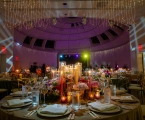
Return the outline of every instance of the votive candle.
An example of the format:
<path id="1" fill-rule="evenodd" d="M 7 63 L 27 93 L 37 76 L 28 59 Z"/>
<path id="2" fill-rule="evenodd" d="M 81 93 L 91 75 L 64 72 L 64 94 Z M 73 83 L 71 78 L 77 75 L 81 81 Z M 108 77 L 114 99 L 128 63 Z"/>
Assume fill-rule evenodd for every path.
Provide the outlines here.
<path id="1" fill-rule="evenodd" d="M 89 99 L 92 99 L 90 100 L 94 99 L 94 94 L 95 93 L 91 92 L 89 94 Z"/>
<path id="2" fill-rule="evenodd" d="M 97 92 L 95 94 L 95 98 L 98 99 L 100 98 L 100 91 L 98 89 Z"/>
<path id="3" fill-rule="evenodd" d="M 66 102 L 66 97 L 65 96 L 61 96 L 61 102 L 64 103 Z"/>

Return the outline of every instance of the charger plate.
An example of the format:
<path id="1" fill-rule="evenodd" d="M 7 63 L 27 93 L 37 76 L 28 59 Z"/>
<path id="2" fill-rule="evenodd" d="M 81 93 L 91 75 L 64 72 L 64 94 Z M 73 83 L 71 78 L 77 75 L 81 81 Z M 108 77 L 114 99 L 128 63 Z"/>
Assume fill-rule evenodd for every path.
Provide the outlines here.
<path id="1" fill-rule="evenodd" d="M 102 113 L 110 114 L 115 113 L 117 113 L 121 111 L 122 110 L 121 107 L 116 105 L 116 109 L 114 109 L 106 111 L 101 111 L 94 108 L 90 106 L 88 106 L 89 109 L 95 112 Z"/>
<path id="2" fill-rule="evenodd" d="M 53 114 L 49 113 L 51 114 L 46 113 L 48 114 L 41 113 L 41 110 L 44 108 L 39 108 L 41 109 L 37 110 L 37 114 L 44 117 L 59 117 L 64 116 L 71 113 L 72 112 L 72 108 L 69 106 L 67 110 L 64 114 Z"/>
<path id="3" fill-rule="evenodd" d="M 11 106 L 7 106 L 9 105 L 5 102 L 0 106 L 7 108 L 15 108 L 24 107 L 32 104 L 32 102 L 27 102 L 21 105 Z"/>

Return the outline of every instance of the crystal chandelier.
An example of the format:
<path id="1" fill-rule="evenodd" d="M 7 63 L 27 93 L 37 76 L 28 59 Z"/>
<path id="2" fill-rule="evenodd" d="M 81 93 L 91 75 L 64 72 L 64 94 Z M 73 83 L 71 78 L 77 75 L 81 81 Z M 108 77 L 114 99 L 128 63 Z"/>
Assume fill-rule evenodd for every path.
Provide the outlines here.
<path id="1" fill-rule="evenodd" d="M 86 22 L 86 18 L 93 18 L 93 19 L 89 21 L 94 25 L 96 26 L 100 26 L 100 24 L 103 26 L 109 26 L 107 25 L 113 26 L 113 23 L 124 24 L 128 25 L 133 23 L 135 22 L 136 12 L 136 5 L 143 5 L 143 0 L 89 0 L 89 6 L 87 2 L 85 2 L 81 0 L 68 0 L 68 4 L 70 2 L 75 2 L 79 1 L 79 8 L 75 7 L 68 7 L 62 8 L 58 6 L 55 6 L 55 2 L 59 2 L 59 0 L 9 0 L 5 0 L 3 1 L 5 13 L 4 18 L 5 23 L 8 27 L 13 28 L 18 27 L 16 26 L 22 27 L 26 27 L 24 28 L 29 29 L 36 26 L 39 27 L 43 26 L 46 27 L 50 24 L 50 22 L 54 25 L 56 25 L 57 21 L 57 19 L 56 21 L 58 10 L 61 15 L 61 11 L 65 10 L 69 12 L 76 11 L 76 13 L 81 13 L 74 17 L 81 17 L 83 17 L 82 22 L 85 26 Z M 83 7 L 87 5 L 89 7 Z M 101 23 L 102 20 L 105 22 Z M 64 1 L 62 0 L 60 0 L 60 1 Z M 69 16 L 67 16 L 67 17 L 71 17 Z M 73 17 L 75 16 L 71 16 L 72 17 Z"/>

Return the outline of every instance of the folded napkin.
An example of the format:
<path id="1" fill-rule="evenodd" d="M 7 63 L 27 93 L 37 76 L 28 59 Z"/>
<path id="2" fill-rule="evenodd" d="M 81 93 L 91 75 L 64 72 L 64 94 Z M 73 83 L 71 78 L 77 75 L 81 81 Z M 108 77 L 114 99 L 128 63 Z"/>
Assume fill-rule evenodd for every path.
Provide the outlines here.
<path id="1" fill-rule="evenodd" d="M 118 100 L 123 102 L 124 101 L 133 101 L 133 98 L 130 96 L 111 96 L 111 99 L 114 100 Z"/>
<path id="2" fill-rule="evenodd" d="M 134 99 L 130 96 L 121 96 L 121 100 L 132 100 Z"/>
<path id="3" fill-rule="evenodd" d="M 23 105 L 25 103 L 33 101 L 29 99 L 21 99 L 23 100 L 17 99 L 13 99 L 11 100 L 7 100 L 8 107 L 9 105 L 10 107 L 13 106 Z"/>
<path id="4" fill-rule="evenodd" d="M 67 110 L 68 109 L 67 106 L 63 106 L 59 104 L 55 104 L 51 105 L 47 105 L 44 109 L 43 107 L 41 111 L 40 112 L 40 113 L 45 114 L 64 114 Z"/>
<path id="5" fill-rule="evenodd" d="M 94 102 L 87 104 L 91 106 L 91 107 L 100 111 L 109 111 L 115 109 L 116 109 L 116 105 L 108 103 L 107 103 Z"/>
<path id="6" fill-rule="evenodd" d="M 22 91 L 18 91 L 16 92 L 15 92 L 11 95 L 18 96 L 22 96 Z M 28 92 L 28 94 L 31 94 L 31 92 Z"/>

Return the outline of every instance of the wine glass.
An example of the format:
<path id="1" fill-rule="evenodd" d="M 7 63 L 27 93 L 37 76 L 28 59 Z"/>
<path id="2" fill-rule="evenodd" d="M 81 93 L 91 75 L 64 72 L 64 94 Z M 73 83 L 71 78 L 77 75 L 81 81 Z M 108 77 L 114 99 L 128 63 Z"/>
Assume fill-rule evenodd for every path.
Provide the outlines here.
<path id="1" fill-rule="evenodd" d="M 41 96 L 42 92 L 42 88 L 39 88 L 39 97 L 40 103 L 42 103 Z"/>
<path id="2" fill-rule="evenodd" d="M 42 107 L 46 107 L 47 105 L 45 102 L 45 96 L 48 91 L 48 89 L 46 85 L 42 87 L 44 88 L 41 89 L 41 91 L 44 97 L 44 101 L 42 105 Z"/>

